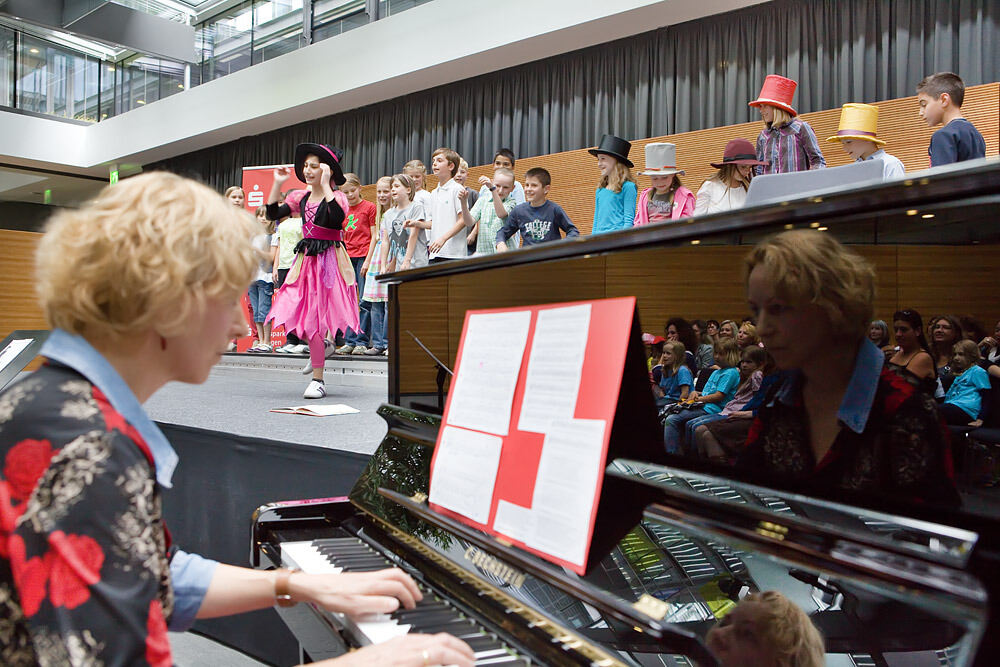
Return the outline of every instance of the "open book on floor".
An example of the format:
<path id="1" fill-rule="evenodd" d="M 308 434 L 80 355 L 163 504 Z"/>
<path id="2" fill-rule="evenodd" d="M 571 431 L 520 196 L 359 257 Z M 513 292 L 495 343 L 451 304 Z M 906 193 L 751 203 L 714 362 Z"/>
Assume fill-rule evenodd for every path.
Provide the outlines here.
<path id="1" fill-rule="evenodd" d="M 304 415 L 322 417 L 357 413 L 361 411 L 344 404 L 315 404 L 301 406 L 273 408 L 269 412 Z"/>

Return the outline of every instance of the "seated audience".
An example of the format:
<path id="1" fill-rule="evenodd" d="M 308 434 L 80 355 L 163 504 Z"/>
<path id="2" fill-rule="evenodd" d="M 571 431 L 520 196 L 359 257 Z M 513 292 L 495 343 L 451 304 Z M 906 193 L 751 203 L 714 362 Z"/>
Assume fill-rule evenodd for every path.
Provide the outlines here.
<path id="1" fill-rule="evenodd" d="M 1000 364 L 1000 321 L 998 321 L 995 326 L 992 336 L 985 336 L 979 343 L 980 350 L 983 356 L 989 364 L 994 365 Z"/>
<path id="2" fill-rule="evenodd" d="M 982 340 L 987 336 L 986 329 L 980 321 L 971 315 L 962 315 L 957 318 L 962 329 L 964 338 L 978 344 Z"/>
<path id="3" fill-rule="evenodd" d="M 423 598 L 413 578 L 396 568 L 364 573 L 308 574 L 286 570 L 265 571 L 221 564 L 177 549 L 163 523 L 163 488 L 171 485 L 177 454 L 141 405 L 167 382 L 204 383 L 230 337 L 244 330 L 239 299 L 250 283 L 258 258 L 251 242 L 260 225 L 205 186 L 168 173 L 137 175 L 106 188 L 84 207 L 57 212 L 39 244 L 36 260 L 38 297 L 52 331 L 41 352 L 46 364 L 0 393 L 4 423 L 0 433 L 0 545 L 0 587 L 4 592 L 2 663 L 9 665 L 172 665 L 168 630 L 184 631 L 195 621 L 299 602 L 355 617 L 413 607 Z M 314 665 L 473 664 L 473 650 L 453 636 L 410 635 Z M 228 522 L 240 519 L 206 512 L 206 517 Z"/>
<path id="4" fill-rule="evenodd" d="M 943 315 L 932 319 L 929 324 L 930 352 L 934 359 L 937 376 L 941 383 L 943 390 L 946 392 L 954 378 L 950 365 L 951 354 L 955 343 L 962 339 L 964 335 L 958 319 L 950 315 Z"/>
<path id="5" fill-rule="evenodd" d="M 660 358 L 662 355 L 663 344 L 666 338 L 647 333 L 642 333 L 642 341 L 644 345 L 647 359 L 647 368 L 652 374 L 655 370 L 658 373 Z M 658 383 L 659 374 L 657 379 L 653 380 L 654 384 Z"/>
<path id="6" fill-rule="evenodd" d="M 727 320 L 722 321 L 719 325 L 717 337 L 720 338 L 731 338 L 735 339 L 738 329 L 736 323 L 732 320 Z"/>
<path id="7" fill-rule="evenodd" d="M 685 402 L 677 405 L 684 407 L 680 411 L 668 415 L 664 424 L 664 443 L 666 451 L 671 454 L 682 453 L 681 430 L 691 419 L 709 414 L 717 414 L 732 398 L 739 383 L 739 372 L 736 367 L 740 360 L 740 354 L 734 339 L 727 338 L 719 341 L 714 348 L 714 357 L 720 368 L 712 373 L 702 392 L 692 391 Z"/>
<path id="8" fill-rule="evenodd" d="M 882 320 L 873 320 L 870 325 L 868 334 L 868 338 L 879 348 L 883 348 L 890 344 L 889 329 L 886 322 Z"/>
<path id="9" fill-rule="evenodd" d="M 720 412 L 716 414 L 710 414 L 690 420 L 686 426 L 686 441 L 692 445 L 691 449 L 696 451 L 695 433 L 698 427 L 718 420 L 725 419 L 731 414 L 741 411 L 759 389 L 763 378 L 762 370 L 767 356 L 763 348 L 756 346 L 748 346 L 742 351 L 739 367 L 739 383 L 730 401 L 725 404 Z"/>
<path id="10" fill-rule="evenodd" d="M 741 350 L 751 346 L 757 346 L 760 341 L 755 324 L 748 322 L 744 322 L 739 328 L 736 338 L 737 344 Z"/>
<path id="11" fill-rule="evenodd" d="M 519 232 L 525 246 L 561 240 L 560 230 L 564 233 L 566 238 L 579 236 L 579 232 L 560 205 L 547 199 L 551 184 L 551 176 L 547 170 L 535 167 L 527 171 L 525 181 L 525 190 L 528 201 L 515 206 L 493 239 L 497 252 L 507 251 L 507 240 Z"/>
<path id="12" fill-rule="evenodd" d="M 983 392 L 990 390 L 991 386 L 988 374 L 978 363 L 980 359 L 978 347 L 973 341 L 961 340 L 954 345 L 951 361 L 951 368 L 954 378 L 940 407 L 940 413 L 949 425 L 964 426 L 979 420 L 982 404 Z"/>
<path id="13" fill-rule="evenodd" d="M 663 406 L 687 399 L 693 386 L 693 375 L 685 363 L 685 351 L 684 346 L 680 341 L 672 340 L 663 343 L 663 349 L 660 361 L 660 372 L 658 382 L 654 390 L 657 401 L 657 406 Z"/>
<path id="14" fill-rule="evenodd" d="M 704 320 L 695 320 L 691 322 L 691 327 L 694 332 L 696 341 L 698 342 L 698 349 L 695 355 L 697 368 L 699 369 L 710 367 L 714 365 L 713 351 L 714 339 L 707 332 L 708 326 Z"/>
<path id="15" fill-rule="evenodd" d="M 922 316 L 915 310 L 901 310 L 893 314 L 893 327 L 897 348 L 887 360 L 889 366 L 915 381 L 924 391 L 933 396 L 936 388 L 937 378 L 933 360 L 928 350 L 927 342 L 923 332 Z"/>
<path id="16" fill-rule="evenodd" d="M 709 163 L 719 171 L 703 183 L 697 194 L 695 209 L 695 215 L 703 215 L 721 212 L 744 207 L 750 182 L 753 176 L 755 167 L 766 164 L 756 159 L 756 150 L 750 141 L 741 138 L 730 140 L 725 147 L 722 163 Z"/>
<path id="17" fill-rule="evenodd" d="M 759 408 L 765 401 L 772 387 L 780 383 L 784 376 L 784 372 L 774 370 L 773 358 L 767 355 L 761 383 L 757 391 L 741 410 L 732 412 L 723 420 L 715 421 L 698 427 L 695 431 L 695 440 L 696 448 L 700 455 L 716 462 L 732 462 L 744 449 L 751 426 Z"/>
<path id="18" fill-rule="evenodd" d="M 957 506 L 960 502 L 952 480 L 953 466 L 948 437 L 938 417 L 933 399 L 884 366 L 884 355 L 866 338 L 873 311 L 875 272 L 871 264 L 827 234 L 811 230 L 797 230 L 780 233 L 758 244 L 744 260 L 748 299 L 764 343 L 779 368 L 790 373 L 759 411 L 738 466 L 792 482 L 808 483 L 813 492 L 833 494 L 845 490 L 884 494 L 894 500 L 920 500 Z"/>
<path id="19" fill-rule="evenodd" d="M 713 319 L 709 319 L 706 322 L 705 332 L 712 339 L 713 345 L 719 334 L 719 322 Z"/>
<path id="20" fill-rule="evenodd" d="M 823 638 L 804 611 L 778 591 L 768 591 L 748 594 L 708 632 L 705 638 L 706 645 L 721 667 L 822 667 L 826 664 Z"/>

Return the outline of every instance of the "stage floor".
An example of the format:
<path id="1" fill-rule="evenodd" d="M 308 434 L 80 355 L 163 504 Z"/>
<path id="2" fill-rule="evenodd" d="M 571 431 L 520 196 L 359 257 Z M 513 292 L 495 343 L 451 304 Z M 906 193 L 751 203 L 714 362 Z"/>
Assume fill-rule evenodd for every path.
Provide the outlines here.
<path id="1" fill-rule="evenodd" d="M 156 421 L 197 427 L 250 436 L 368 454 L 373 453 L 386 431 L 385 422 L 374 412 L 387 398 L 387 380 L 383 372 L 370 372 L 374 362 L 367 360 L 328 360 L 326 374 L 327 397 L 315 400 L 302 399 L 302 394 L 310 379 L 299 371 L 305 363 L 304 357 L 225 355 L 223 361 L 213 369 L 207 381 L 201 386 L 170 382 L 145 403 L 146 412 Z M 270 409 L 277 407 L 342 403 L 358 409 L 361 413 L 319 418 L 307 416 L 272 413 Z M 380 371 L 377 361 L 373 366 Z"/>

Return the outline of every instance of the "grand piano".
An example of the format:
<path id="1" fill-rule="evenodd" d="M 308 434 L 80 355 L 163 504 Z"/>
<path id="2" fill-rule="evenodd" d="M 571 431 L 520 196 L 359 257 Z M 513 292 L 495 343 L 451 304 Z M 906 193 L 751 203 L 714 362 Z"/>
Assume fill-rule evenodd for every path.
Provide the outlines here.
<path id="1" fill-rule="evenodd" d="M 395 565 L 411 573 L 425 593 L 417 609 L 357 621 L 302 605 L 278 611 L 298 640 L 303 660 L 318 660 L 407 632 L 449 632 L 471 643 L 482 665 L 714 665 L 704 639 L 709 628 L 751 592 L 778 589 L 807 612 L 825 638 L 828 665 L 993 665 L 1000 655 L 1000 499 L 956 434 L 962 508 L 905 505 L 883 496 L 828 496 L 775 479 L 753 478 L 723 465 L 658 454 L 658 432 L 641 419 L 620 435 L 606 470 L 597 530 L 610 539 L 582 577 L 430 510 L 427 503 L 429 470 L 464 310 L 635 294 L 647 331 L 657 331 L 667 315 L 742 314 L 742 286 L 732 281 L 732 265 L 758 240 L 776 231 L 803 226 L 821 229 L 854 246 L 876 264 L 880 285 L 877 313 L 888 315 L 902 303 L 931 311 L 944 301 L 954 311 L 999 316 L 1000 162 L 986 161 L 868 186 L 811 192 L 735 212 L 390 275 L 390 389 L 388 402 L 378 410 L 389 430 L 348 497 L 271 503 L 254 512 L 250 559 L 256 568 L 294 567 L 307 571 L 362 571 Z M 640 410 L 655 409 L 642 377 L 626 377 Z"/>

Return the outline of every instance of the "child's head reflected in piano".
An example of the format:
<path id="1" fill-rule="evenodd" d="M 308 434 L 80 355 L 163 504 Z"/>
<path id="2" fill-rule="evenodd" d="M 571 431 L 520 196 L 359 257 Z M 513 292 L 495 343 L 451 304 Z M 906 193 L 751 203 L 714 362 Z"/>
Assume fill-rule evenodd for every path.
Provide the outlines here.
<path id="1" fill-rule="evenodd" d="M 706 645 L 722 667 L 822 667 L 825 663 L 825 653 L 822 637 L 805 612 L 776 590 L 748 595 L 706 634 Z"/>

